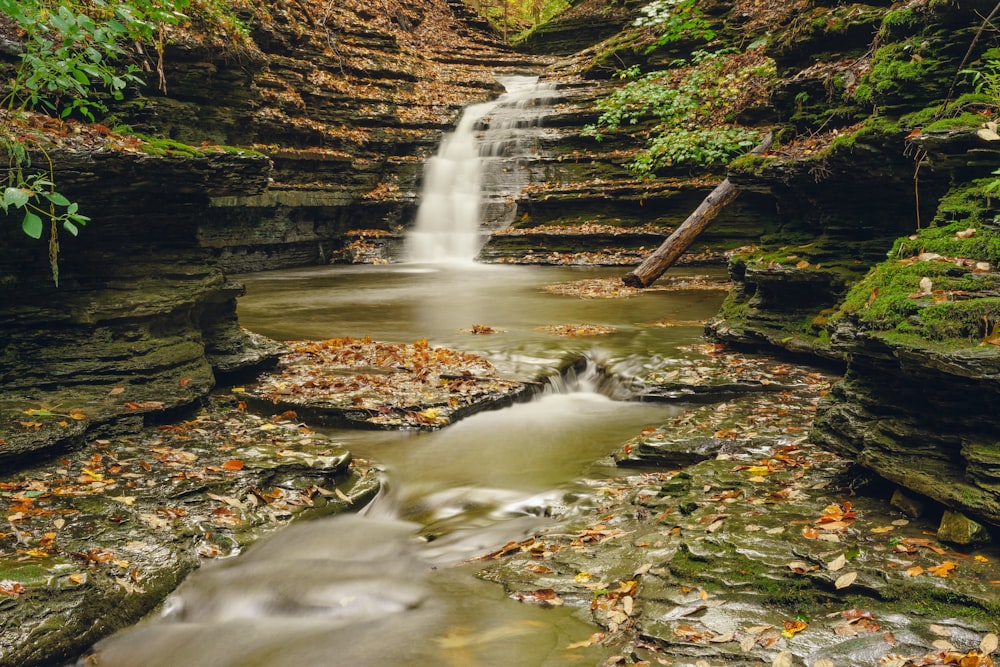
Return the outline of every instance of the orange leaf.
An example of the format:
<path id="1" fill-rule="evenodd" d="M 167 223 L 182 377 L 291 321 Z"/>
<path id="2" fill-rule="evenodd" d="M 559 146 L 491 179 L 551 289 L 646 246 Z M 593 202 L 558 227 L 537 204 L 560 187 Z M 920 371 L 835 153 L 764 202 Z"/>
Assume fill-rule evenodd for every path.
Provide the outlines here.
<path id="1" fill-rule="evenodd" d="M 935 576 L 943 578 L 947 578 L 949 572 L 957 567 L 957 563 L 953 561 L 946 561 L 935 567 L 928 568 L 928 572 Z"/>
<path id="2" fill-rule="evenodd" d="M 191 382 L 191 378 L 187 377 L 183 378 L 179 381 L 179 386 L 183 387 L 190 383 Z"/>
<path id="3" fill-rule="evenodd" d="M 244 461 L 237 459 L 231 459 L 223 463 L 221 467 L 225 470 L 232 471 L 237 471 L 242 470 L 244 466 Z"/>
<path id="4" fill-rule="evenodd" d="M 787 638 L 791 638 L 797 633 L 809 627 L 807 622 L 795 620 L 788 620 L 784 622 L 784 628 L 782 632 L 782 635 Z"/>

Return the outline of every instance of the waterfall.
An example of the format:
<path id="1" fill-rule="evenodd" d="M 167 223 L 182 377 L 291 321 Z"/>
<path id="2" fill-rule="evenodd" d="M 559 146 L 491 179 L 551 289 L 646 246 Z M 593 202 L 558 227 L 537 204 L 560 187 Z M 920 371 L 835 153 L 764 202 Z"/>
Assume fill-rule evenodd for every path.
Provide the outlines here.
<path id="1" fill-rule="evenodd" d="M 537 77 L 513 76 L 498 79 L 507 91 L 493 101 L 470 105 L 463 112 L 455 130 L 444 137 L 438 151 L 425 165 L 424 180 L 414 227 L 407 237 L 407 256 L 410 261 L 434 263 L 468 263 L 474 261 L 491 230 L 507 225 L 512 221 L 516 206 L 515 200 L 528 180 L 525 165 L 534 148 L 540 121 L 553 94 L 553 85 L 539 82 Z"/>

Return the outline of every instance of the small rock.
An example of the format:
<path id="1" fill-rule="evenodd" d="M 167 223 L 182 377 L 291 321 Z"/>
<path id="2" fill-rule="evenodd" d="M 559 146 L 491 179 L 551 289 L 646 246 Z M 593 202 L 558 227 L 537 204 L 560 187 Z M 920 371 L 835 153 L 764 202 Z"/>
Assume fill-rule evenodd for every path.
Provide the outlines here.
<path id="1" fill-rule="evenodd" d="M 990 542 L 990 536 L 986 528 L 981 524 L 956 511 L 946 509 L 939 525 L 937 536 L 939 540 L 963 545 Z"/>
<path id="2" fill-rule="evenodd" d="M 890 500 L 890 504 L 911 518 L 918 518 L 923 514 L 925 507 L 923 501 L 907 494 L 901 489 L 897 488 Z"/>

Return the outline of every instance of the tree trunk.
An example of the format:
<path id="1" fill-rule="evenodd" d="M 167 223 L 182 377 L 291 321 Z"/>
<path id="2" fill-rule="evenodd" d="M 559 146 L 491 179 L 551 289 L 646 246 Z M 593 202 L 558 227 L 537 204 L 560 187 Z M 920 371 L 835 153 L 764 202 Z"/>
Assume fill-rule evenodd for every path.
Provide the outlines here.
<path id="1" fill-rule="evenodd" d="M 659 278 L 690 246 L 702 231 L 715 219 L 719 212 L 740 193 L 727 177 L 723 182 L 718 185 L 671 235 L 648 257 L 636 269 L 622 277 L 624 284 L 634 287 L 647 287 Z M 772 136 L 770 132 L 750 153 L 754 155 L 761 155 L 769 149 L 772 143 Z"/>

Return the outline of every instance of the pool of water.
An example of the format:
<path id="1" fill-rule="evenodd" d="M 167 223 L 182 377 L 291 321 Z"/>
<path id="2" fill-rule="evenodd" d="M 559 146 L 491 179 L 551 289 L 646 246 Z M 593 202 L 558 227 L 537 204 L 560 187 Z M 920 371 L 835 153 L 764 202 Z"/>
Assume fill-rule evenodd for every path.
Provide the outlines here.
<path id="1" fill-rule="evenodd" d="M 607 456 L 645 426 L 661 424 L 677 413 L 677 407 L 614 400 L 585 377 L 540 394 L 533 402 L 475 415 L 436 433 L 325 430 L 383 472 L 385 483 L 380 497 L 359 516 L 316 520 L 284 528 L 234 559 L 208 564 L 190 577 L 158 616 L 102 643 L 97 657 L 100 665 L 374 665 L 593 665 L 605 658 L 603 647 L 567 648 L 597 632 L 586 609 L 543 608 L 510 600 L 499 586 L 475 579 L 472 557 L 524 537 L 550 520 L 549 515 L 587 510 L 584 480 L 617 474 Z M 620 274 L 621 270 L 499 266 L 441 267 L 399 265 L 308 268 L 244 276 L 248 294 L 240 301 L 240 321 L 246 328 L 279 340 L 369 336 L 388 343 L 419 340 L 483 355 L 512 378 L 532 379 L 554 375 L 568 360 L 584 356 L 623 376 L 686 354 L 684 347 L 701 341 L 701 321 L 718 311 L 724 292 L 700 290 L 651 291 L 630 299 L 585 299 L 548 293 L 545 285 Z M 544 328 L 564 324 L 591 324 L 615 328 L 615 333 L 592 337 L 559 337 Z M 487 325 L 499 333 L 472 335 L 473 325 Z"/>

